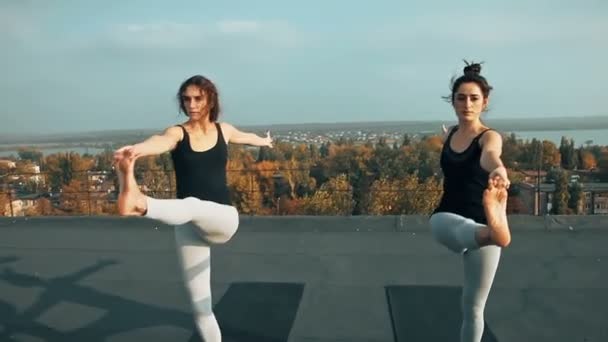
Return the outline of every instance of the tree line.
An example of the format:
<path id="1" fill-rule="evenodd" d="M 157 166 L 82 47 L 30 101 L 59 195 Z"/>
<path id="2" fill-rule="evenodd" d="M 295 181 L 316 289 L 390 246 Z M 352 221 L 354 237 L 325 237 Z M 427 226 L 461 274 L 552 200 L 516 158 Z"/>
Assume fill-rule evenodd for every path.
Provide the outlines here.
<path id="1" fill-rule="evenodd" d="M 415 137 L 405 134 L 401 140 L 389 141 L 383 137 L 374 142 L 359 143 L 343 138 L 321 144 L 299 144 L 277 141 L 273 149 L 236 146 L 229 147 L 228 183 L 234 205 L 245 215 L 363 215 L 430 214 L 437 204 L 442 194 L 442 177 L 439 161 L 442 145 L 441 137 L 436 135 Z M 7 206 L 10 188 L 21 194 L 39 194 L 36 206 L 29 209 L 31 215 L 92 214 L 114 214 L 117 184 L 116 174 L 112 169 L 112 149 L 97 154 L 59 153 L 44 155 L 35 148 L 19 149 L 15 170 L 0 165 L 1 183 L 4 190 L 0 197 L 0 211 Z M 514 134 L 503 136 L 503 159 L 514 184 L 524 181 L 526 171 L 546 171 L 548 182 L 553 182 L 556 188 L 553 198 L 554 213 L 576 213 L 582 200 L 581 186 L 568 181 L 571 173 L 583 171 L 595 181 L 606 181 L 608 166 L 608 148 L 587 143 L 577 147 L 572 140 L 563 138 L 559 146 L 550 141 L 520 140 Z M 151 196 L 169 198 L 175 196 L 175 180 L 170 155 L 166 154 L 141 158 L 136 165 L 136 176 L 143 191 Z M 517 212 L 517 186 L 514 186 L 509 204 L 511 212 Z M 32 173 L 36 165 L 41 169 L 43 182 Z"/>

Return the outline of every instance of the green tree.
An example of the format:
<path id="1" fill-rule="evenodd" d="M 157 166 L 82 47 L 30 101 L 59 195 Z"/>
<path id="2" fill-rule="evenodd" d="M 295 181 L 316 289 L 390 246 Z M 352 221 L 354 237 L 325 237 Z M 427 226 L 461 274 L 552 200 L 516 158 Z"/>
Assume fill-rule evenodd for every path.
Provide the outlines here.
<path id="1" fill-rule="evenodd" d="M 602 182 L 604 182 L 608 181 L 608 148 L 604 148 L 599 152 L 598 165 L 600 172 L 599 177 Z"/>
<path id="2" fill-rule="evenodd" d="M 329 154 L 331 143 L 329 142 L 325 142 L 327 143 L 322 143 L 322 144 L 319 150 L 320 154 L 320 157 L 323 158 L 327 157 Z"/>
<path id="3" fill-rule="evenodd" d="M 412 144 L 412 140 L 409 134 L 405 133 L 403 137 L 402 144 L 401 146 L 403 147 L 406 146 L 410 146 Z"/>
<path id="4" fill-rule="evenodd" d="M 501 158 L 506 166 L 509 168 L 518 168 L 523 151 L 516 137 L 515 133 L 513 133 L 507 137 L 503 141 L 503 148 Z M 534 159 L 530 158 L 530 162 Z"/>
<path id="5" fill-rule="evenodd" d="M 568 206 L 572 211 L 573 213 L 577 214 L 581 214 L 583 209 L 583 205 L 584 197 L 583 189 L 580 183 L 574 181 L 569 187 L 569 195 Z"/>
<path id="6" fill-rule="evenodd" d="M 43 153 L 37 149 L 35 148 L 31 148 L 25 147 L 23 148 L 19 148 L 18 151 L 18 155 L 21 160 L 28 160 L 37 164 L 41 163 L 43 159 Z"/>
<path id="7" fill-rule="evenodd" d="M 575 152 L 574 143 L 572 139 L 567 139 L 564 135 L 561 139 L 559 150 L 561 158 L 561 165 L 563 169 L 569 170 L 573 170 L 577 165 L 577 155 Z"/>
<path id="8" fill-rule="evenodd" d="M 568 190 L 569 184 L 568 177 L 567 173 L 563 171 L 556 172 L 555 186 L 555 190 L 553 194 L 552 209 L 553 214 L 562 215 L 568 213 L 568 205 L 570 198 L 570 194 Z"/>
<path id="9" fill-rule="evenodd" d="M 388 148 L 387 140 L 386 137 L 382 136 L 379 139 L 377 144 L 377 148 Z"/>

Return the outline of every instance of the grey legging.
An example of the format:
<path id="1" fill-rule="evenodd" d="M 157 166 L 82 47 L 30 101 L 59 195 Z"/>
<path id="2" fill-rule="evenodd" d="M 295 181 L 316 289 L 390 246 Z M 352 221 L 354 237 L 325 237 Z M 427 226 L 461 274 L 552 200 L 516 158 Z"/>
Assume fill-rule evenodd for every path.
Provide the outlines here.
<path id="1" fill-rule="evenodd" d="M 484 308 L 495 276 L 501 253 L 501 248 L 493 245 L 480 248 L 474 236 L 478 230 L 487 228 L 486 226 L 456 214 L 440 212 L 432 215 L 430 219 L 431 231 L 437 241 L 452 251 L 463 255 L 464 273 L 464 281 L 462 295 L 462 309 L 463 319 L 460 338 L 460 342 L 481 342 L 484 326 Z"/>
<path id="2" fill-rule="evenodd" d="M 147 217 L 175 226 L 175 240 L 178 251 L 178 259 L 181 265 L 185 284 L 189 293 L 197 327 L 201 336 L 205 342 L 221 342 L 221 334 L 219 326 L 212 310 L 211 286 L 210 277 L 210 244 L 225 243 L 236 233 L 239 223 L 238 211 L 232 206 L 220 204 L 191 197 L 183 199 L 155 199 L 147 197 Z"/>

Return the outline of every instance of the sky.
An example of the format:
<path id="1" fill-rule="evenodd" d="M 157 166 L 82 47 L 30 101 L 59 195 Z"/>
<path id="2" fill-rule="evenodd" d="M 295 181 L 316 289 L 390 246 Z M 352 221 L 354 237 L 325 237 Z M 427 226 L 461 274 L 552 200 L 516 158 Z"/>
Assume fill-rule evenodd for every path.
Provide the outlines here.
<path id="1" fill-rule="evenodd" d="M 482 73 L 494 88 L 486 118 L 510 118 L 608 115 L 605 99 L 608 89 L 608 0 L 411 1 L 283 0 L 162 1 L 154 0 L 1 0 L 0 5 L 0 134 L 37 134 L 124 129 L 161 129 L 186 119 L 178 113 L 175 94 L 181 82 L 198 73 L 211 79 L 219 88 L 223 120 L 238 126 L 301 123 L 454 119 L 453 109 L 441 97 L 449 94 L 450 79 L 461 74 L 465 59 L 484 62 Z"/>

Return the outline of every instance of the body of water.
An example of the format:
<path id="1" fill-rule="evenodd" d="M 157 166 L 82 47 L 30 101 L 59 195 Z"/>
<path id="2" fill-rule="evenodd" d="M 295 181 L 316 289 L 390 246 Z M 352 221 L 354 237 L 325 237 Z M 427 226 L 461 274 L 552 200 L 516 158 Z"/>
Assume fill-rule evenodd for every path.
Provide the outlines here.
<path id="1" fill-rule="evenodd" d="M 86 153 L 93 155 L 99 154 L 105 150 L 100 148 L 84 147 L 51 147 L 53 148 L 38 147 L 37 149 L 42 152 L 45 156 L 56 153 L 74 152 L 82 155 Z M 12 156 L 18 156 L 18 150 L 8 150 L 6 151 L 0 151 L 0 158 Z"/>
<path id="2" fill-rule="evenodd" d="M 591 145 L 595 145 L 608 146 L 608 129 L 596 129 L 592 130 L 570 130 L 548 131 L 532 131 L 514 132 L 519 139 L 528 140 L 535 138 L 538 140 L 546 140 L 554 142 L 558 146 L 560 145 L 562 136 L 566 137 L 574 140 L 574 144 L 577 148 L 584 144 L 585 146 L 587 141 L 591 141 Z"/>

